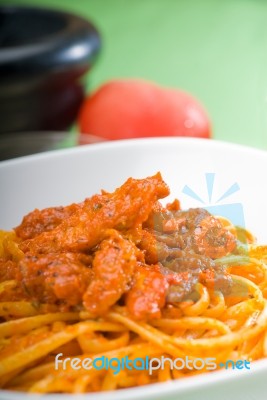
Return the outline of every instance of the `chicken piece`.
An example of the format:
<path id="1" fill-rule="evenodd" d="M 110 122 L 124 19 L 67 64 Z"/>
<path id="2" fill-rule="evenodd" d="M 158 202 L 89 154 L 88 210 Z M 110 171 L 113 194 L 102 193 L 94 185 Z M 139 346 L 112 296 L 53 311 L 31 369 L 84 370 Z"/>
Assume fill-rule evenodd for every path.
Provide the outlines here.
<path id="1" fill-rule="evenodd" d="M 150 319 L 159 318 L 161 315 L 161 310 L 165 304 L 168 287 L 168 283 L 166 277 L 159 271 L 157 267 L 150 266 L 150 267 L 140 265 L 136 267 L 133 286 L 126 295 L 126 306 L 131 315 L 136 319 Z"/>
<path id="2" fill-rule="evenodd" d="M 222 257 L 228 254 L 234 250 L 236 246 L 236 238 L 230 231 L 223 227 L 219 219 L 211 215 L 205 209 L 197 208 L 186 211 L 176 211 L 172 212 L 168 210 L 161 210 L 150 215 L 149 224 L 146 221 L 146 225 L 157 241 L 164 243 L 168 246 L 185 250 L 187 249 L 196 253 L 204 255 L 214 259 Z"/>
<path id="3" fill-rule="evenodd" d="M 204 284 L 209 288 L 213 290 L 219 290 L 226 294 L 227 294 L 232 286 L 232 282 L 231 275 L 227 272 L 223 266 L 218 265 L 210 258 L 202 255 L 191 253 L 183 250 L 181 256 L 168 261 L 164 262 L 161 271 L 166 277 L 171 286 L 167 296 L 168 302 L 176 302 L 180 301 L 194 290 L 195 285 L 199 282 Z"/>
<path id="4" fill-rule="evenodd" d="M 150 212 L 155 201 L 168 195 L 169 191 L 168 187 L 162 179 L 160 172 L 154 176 L 140 180 L 130 178 L 119 188 L 114 193 L 108 194 L 96 195 L 85 201 L 84 206 L 50 232 L 45 232 L 34 238 L 22 243 L 21 248 L 25 253 L 29 251 L 33 253 L 52 253 L 68 251 L 73 252 L 78 252 L 87 251 L 99 243 L 103 238 L 107 229 L 114 228 L 120 230 L 126 230 L 136 226 L 146 220 Z"/>
<path id="5" fill-rule="evenodd" d="M 201 282 L 213 290 L 220 290 L 224 293 L 228 293 L 232 285 L 232 280 L 229 274 L 225 271 L 224 267 L 217 266 L 210 256 L 217 256 L 223 252 L 226 253 L 230 250 L 229 247 L 219 241 L 221 235 L 228 237 L 228 232 L 222 228 L 218 220 L 212 217 L 204 210 L 190 210 L 189 217 L 189 221 L 182 223 L 185 228 L 183 231 L 176 231 L 178 223 L 182 219 L 180 215 L 178 219 L 165 219 L 161 210 L 160 218 L 163 227 L 165 221 L 175 225 L 174 231 L 169 234 L 143 229 L 141 239 L 138 245 L 144 252 L 146 263 L 151 264 L 161 263 L 160 271 L 165 277 L 170 286 L 168 290 L 167 297 L 167 302 L 176 302 L 180 301 L 194 290 L 196 283 Z M 213 232 L 212 242 L 204 243 L 196 241 L 200 238 L 195 234 L 196 226 L 200 229 L 200 226 L 213 228 L 216 227 L 216 231 Z M 230 234 L 230 239 L 233 246 L 235 246 L 234 238 Z M 200 253 L 208 253 L 209 257 Z"/>
<path id="6" fill-rule="evenodd" d="M 36 209 L 24 217 L 21 224 L 14 229 L 18 237 L 24 240 L 33 238 L 37 236 L 41 233 L 50 231 L 57 227 L 62 221 L 68 218 L 76 212 L 80 207 L 81 209 L 82 204 L 71 204 L 70 206 L 62 207 L 54 207 L 46 208 L 42 210 Z"/>
<path id="7" fill-rule="evenodd" d="M 86 309 L 95 316 L 99 316 L 105 314 L 111 306 L 117 302 L 123 294 L 128 290 L 132 280 L 136 262 L 136 255 L 138 255 L 138 250 L 132 242 L 123 238 L 116 230 L 112 230 L 109 232 L 110 238 L 103 240 L 98 251 L 96 253 L 93 262 L 93 280 L 89 285 L 83 297 L 83 303 Z"/>
<path id="8" fill-rule="evenodd" d="M 91 267 L 92 257 L 76 253 L 63 253 L 61 254 L 33 255 L 29 254 L 25 256 L 23 260 L 20 261 L 19 265 L 21 277 L 21 282 L 27 295 L 34 301 L 44 303 L 56 304 L 60 306 L 63 311 L 68 310 L 70 306 L 74 306 L 82 303 L 82 297 L 92 278 L 92 272 Z"/>
<path id="9" fill-rule="evenodd" d="M 229 231 L 223 227 L 220 221 L 213 216 L 209 215 L 198 224 L 194 231 L 193 237 L 193 241 L 196 247 L 199 254 L 202 254 L 214 259 L 222 257 L 228 254 L 234 250 L 236 246 L 236 239 L 234 235 Z"/>
<path id="10" fill-rule="evenodd" d="M 171 203 L 167 203 L 166 208 L 167 210 L 172 211 L 180 211 L 181 209 L 181 205 L 179 200 L 178 199 L 174 199 Z"/>
<path id="11" fill-rule="evenodd" d="M 10 260 L 0 259 L 0 282 L 2 282 L 10 280 L 16 280 L 18 277 L 18 264 L 14 261 Z"/>
<path id="12" fill-rule="evenodd" d="M 142 250 L 143 250 L 145 256 L 145 260 L 147 264 L 156 264 L 160 261 L 165 260 L 169 255 L 170 250 L 167 245 L 156 240 L 155 235 L 153 235 L 153 233 L 148 231 L 144 229 L 142 232 L 141 239 L 139 243 L 138 242 L 138 247 Z"/>

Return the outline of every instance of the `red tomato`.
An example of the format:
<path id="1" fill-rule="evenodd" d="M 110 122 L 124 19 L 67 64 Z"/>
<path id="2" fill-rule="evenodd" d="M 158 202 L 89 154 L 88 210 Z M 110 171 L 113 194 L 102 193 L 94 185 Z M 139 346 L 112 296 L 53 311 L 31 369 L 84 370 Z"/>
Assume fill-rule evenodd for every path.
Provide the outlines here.
<path id="1" fill-rule="evenodd" d="M 86 133 L 101 137 L 105 139 L 110 140 L 144 137 L 171 136 L 180 136 L 209 138 L 211 135 L 211 128 L 209 120 L 205 111 L 201 105 L 191 95 L 176 89 L 171 89 L 162 87 L 150 82 L 139 80 L 115 80 L 107 83 L 102 86 L 95 92 L 86 99 L 81 109 L 78 121 L 81 133 Z"/>

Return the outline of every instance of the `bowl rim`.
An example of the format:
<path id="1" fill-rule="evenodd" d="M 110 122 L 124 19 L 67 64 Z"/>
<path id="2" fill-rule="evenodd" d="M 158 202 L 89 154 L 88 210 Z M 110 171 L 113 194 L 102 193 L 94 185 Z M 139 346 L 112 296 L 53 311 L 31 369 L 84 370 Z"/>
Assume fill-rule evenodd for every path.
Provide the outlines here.
<path id="1" fill-rule="evenodd" d="M 84 153 L 105 150 L 121 149 L 134 146 L 135 147 L 153 145 L 161 146 L 164 145 L 181 144 L 182 146 L 191 145 L 198 145 L 202 148 L 209 147 L 211 150 L 219 147 L 225 150 L 233 150 L 257 156 L 267 157 L 267 150 L 242 144 L 234 143 L 226 141 L 214 139 L 197 138 L 189 137 L 180 137 L 166 136 L 164 137 L 156 137 L 118 140 L 104 141 L 67 148 L 46 151 L 39 153 L 18 157 L 0 162 L 0 169 L 4 166 L 13 165 L 41 160 L 45 160 L 51 158 L 64 157 L 78 153 Z"/>

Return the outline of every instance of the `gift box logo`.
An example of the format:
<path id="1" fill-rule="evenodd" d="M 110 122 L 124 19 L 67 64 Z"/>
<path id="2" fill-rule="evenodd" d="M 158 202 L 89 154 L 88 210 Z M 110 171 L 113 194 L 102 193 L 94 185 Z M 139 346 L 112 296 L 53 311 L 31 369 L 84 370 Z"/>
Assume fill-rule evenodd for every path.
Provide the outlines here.
<path id="1" fill-rule="evenodd" d="M 200 207 L 205 209 L 213 215 L 217 216 L 221 216 L 226 218 L 230 220 L 234 226 L 245 227 L 245 221 L 243 207 L 241 203 L 224 203 L 224 200 L 228 199 L 232 195 L 240 190 L 239 185 L 235 182 L 226 190 L 223 193 L 219 198 L 213 201 L 213 192 L 215 177 L 215 173 L 205 173 L 206 186 L 207 190 L 208 201 L 205 202 L 194 190 L 187 185 L 185 185 L 181 192 L 195 200 L 196 200 L 200 203 Z"/>

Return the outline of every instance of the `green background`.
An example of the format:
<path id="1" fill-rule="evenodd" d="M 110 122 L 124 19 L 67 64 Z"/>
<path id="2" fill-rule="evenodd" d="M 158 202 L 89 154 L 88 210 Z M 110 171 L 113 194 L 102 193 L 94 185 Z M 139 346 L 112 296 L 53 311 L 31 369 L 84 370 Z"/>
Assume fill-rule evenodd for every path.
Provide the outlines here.
<path id="1" fill-rule="evenodd" d="M 140 77 L 155 81 L 163 85 L 181 88 L 194 94 L 205 106 L 213 122 L 214 138 L 241 143 L 263 148 L 267 147 L 267 0 L 30 0 L 26 2 L 21 0 L 9 0 L 7 4 L 29 4 L 42 5 L 65 9 L 91 19 L 99 29 L 103 38 L 103 49 L 97 63 L 86 79 L 88 88 L 95 88 L 108 79 L 122 77 Z"/>

